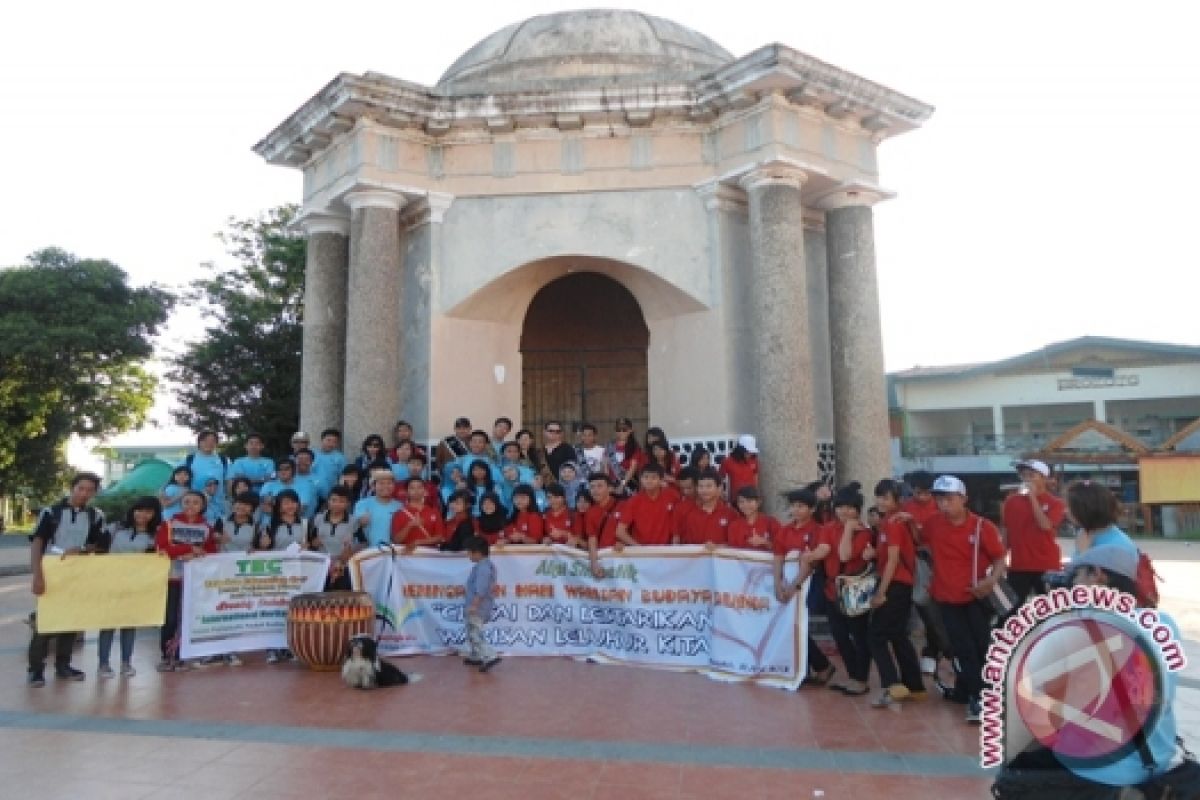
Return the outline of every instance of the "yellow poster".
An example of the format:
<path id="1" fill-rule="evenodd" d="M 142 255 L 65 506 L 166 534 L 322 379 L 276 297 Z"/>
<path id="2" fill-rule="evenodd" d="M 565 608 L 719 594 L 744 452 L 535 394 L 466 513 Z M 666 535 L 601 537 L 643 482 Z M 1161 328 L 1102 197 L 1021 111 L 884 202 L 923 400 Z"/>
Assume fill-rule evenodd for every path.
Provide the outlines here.
<path id="1" fill-rule="evenodd" d="M 170 561 L 167 557 L 153 554 L 137 555 L 62 556 L 47 554 L 42 563 L 47 590 L 38 598 L 37 627 L 41 633 L 95 630 L 115 628 L 160 626 L 164 622 L 168 576 Z"/>
<path id="2" fill-rule="evenodd" d="M 1140 499 L 1143 504 L 1175 504 L 1200 502 L 1200 457 L 1182 456 L 1153 456 L 1139 458 L 1139 471 Z"/>

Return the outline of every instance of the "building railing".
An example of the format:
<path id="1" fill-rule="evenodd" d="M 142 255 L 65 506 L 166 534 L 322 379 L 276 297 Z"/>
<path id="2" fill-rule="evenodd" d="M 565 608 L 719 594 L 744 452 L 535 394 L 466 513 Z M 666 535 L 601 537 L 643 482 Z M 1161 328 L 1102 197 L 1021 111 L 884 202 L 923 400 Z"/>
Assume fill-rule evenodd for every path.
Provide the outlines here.
<path id="1" fill-rule="evenodd" d="M 1036 433 L 1032 434 L 1008 434 L 1000 438 L 992 434 L 976 435 L 917 437 L 902 437 L 901 442 L 901 453 L 906 458 L 925 458 L 951 456 L 970 456 L 1019 455 L 1043 450 L 1059 433 Z M 1083 447 L 1078 441 L 1072 446 L 1073 450 L 1094 453 L 1120 453 L 1123 448 L 1116 442 L 1104 440 L 1098 442 L 1089 442 Z M 1140 441 L 1149 447 L 1154 448 L 1164 443 L 1170 434 L 1154 432 L 1137 436 Z"/>

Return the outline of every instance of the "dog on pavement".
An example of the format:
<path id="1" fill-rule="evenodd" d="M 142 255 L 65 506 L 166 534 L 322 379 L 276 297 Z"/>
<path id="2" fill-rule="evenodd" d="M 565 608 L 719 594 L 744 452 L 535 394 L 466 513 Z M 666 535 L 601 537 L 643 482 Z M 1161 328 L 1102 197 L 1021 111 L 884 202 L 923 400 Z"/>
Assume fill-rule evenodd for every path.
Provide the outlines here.
<path id="1" fill-rule="evenodd" d="M 377 653 L 377 642 L 372 636 L 360 635 L 350 639 L 342 669 L 342 676 L 345 683 L 352 688 L 371 689 L 403 685 L 409 683 L 409 677 L 401 670 L 389 662 L 380 658 Z"/>

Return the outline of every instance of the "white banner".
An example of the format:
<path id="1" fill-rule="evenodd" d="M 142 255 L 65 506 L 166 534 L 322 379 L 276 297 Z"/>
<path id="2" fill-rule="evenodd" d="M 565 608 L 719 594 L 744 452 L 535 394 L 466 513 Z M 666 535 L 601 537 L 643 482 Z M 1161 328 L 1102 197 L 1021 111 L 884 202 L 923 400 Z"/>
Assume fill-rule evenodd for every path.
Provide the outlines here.
<path id="1" fill-rule="evenodd" d="M 725 680 L 750 680 L 787 688 L 798 687 L 807 663 L 807 611 L 797 598 L 783 606 L 775 600 L 771 554 L 725 549 L 710 552 L 701 546 L 641 547 L 599 553 L 607 575 L 599 581 L 592 576 L 586 552 L 562 546 L 522 546 L 491 550 L 497 573 L 494 613 L 484 633 L 497 652 L 508 655 L 575 656 L 661 668 L 700 671 Z M 463 587 L 472 565 L 466 556 L 420 549 L 411 555 L 387 547 L 361 552 L 350 564 L 354 586 L 372 595 L 379 621 L 380 652 L 388 655 L 447 654 L 464 649 Z M 792 555 L 784 572 L 794 579 L 799 563 Z"/>
<path id="2" fill-rule="evenodd" d="M 323 553 L 302 553 L 266 552 L 250 554 L 229 553 L 206 556 L 185 562 L 182 604 L 181 657 L 190 658 L 267 649 L 287 648 L 287 614 L 291 598 L 297 594 L 323 591 L 330 559 Z"/>

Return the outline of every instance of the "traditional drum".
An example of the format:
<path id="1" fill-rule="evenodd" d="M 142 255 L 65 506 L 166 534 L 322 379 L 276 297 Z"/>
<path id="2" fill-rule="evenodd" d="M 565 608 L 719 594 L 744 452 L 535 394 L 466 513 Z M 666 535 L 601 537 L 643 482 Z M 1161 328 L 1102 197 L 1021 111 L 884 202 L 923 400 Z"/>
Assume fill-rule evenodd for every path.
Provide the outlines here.
<path id="1" fill-rule="evenodd" d="M 297 659 L 316 671 L 334 671 L 340 669 L 350 637 L 363 634 L 373 635 L 375 614 L 372 599 L 365 591 L 335 591 L 331 592 L 299 594 L 291 599 L 288 612 L 287 633 L 289 647 Z"/>

